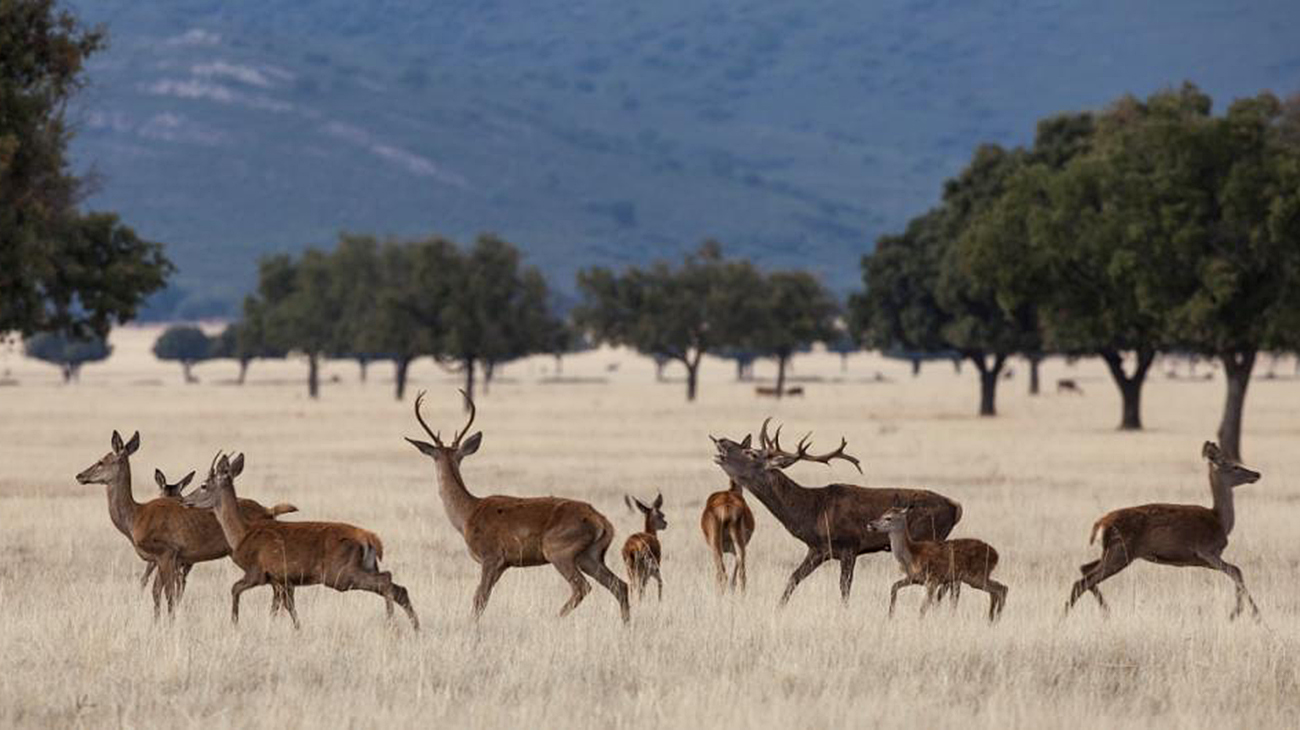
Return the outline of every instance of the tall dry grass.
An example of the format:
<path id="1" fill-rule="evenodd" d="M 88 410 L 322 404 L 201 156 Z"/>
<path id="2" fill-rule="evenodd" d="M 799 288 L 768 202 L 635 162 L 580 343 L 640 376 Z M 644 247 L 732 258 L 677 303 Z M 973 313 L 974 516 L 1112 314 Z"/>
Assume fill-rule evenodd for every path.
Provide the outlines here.
<path id="1" fill-rule="evenodd" d="M 1300 381 L 1257 381 L 1249 398 L 1244 450 L 1264 479 L 1238 491 L 1238 524 L 1226 557 L 1241 566 L 1266 620 L 1229 622 L 1232 583 L 1211 571 L 1135 565 L 1103 586 L 1114 609 L 1106 620 L 1086 595 L 1067 621 L 1060 614 L 1078 566 L 1099 552 L 1086 541 L 1093 520 L 1109 508 L 1150 501 L 1209 502 L 1200 446 L 1216 426 L 1223 385 L 1153 378 L 1145 396 L 1146 433 L 1118 433 L 1118 397 L 1100 367 L 1047 364 L 1048 394 L 1026 397 L 1024 368 L 1002 388 L 997 419 L 977 419 L 974 375 L 937 363 L 913 380 L 904 364 L 856 355 L 842 376 L 835 356 L 799 357 L 797 375 L 819 377 L 803 400 L 758 401 L 723 362 L 706 365 L 700 403 L 686 405 L 681 383 L 655 384 L 650 362 L 603 350 L 567 360 L 565 375 L 609 379 L 604 383 L 539 384 L 549 359 L 512 364 L 478 404 L 485 445 L 463 468 L 471 489 L 479 493 L 552 494 L 588 499 L 614 521 L 622 538 L 641 524 L 622 504 L 623 493 L 666 495 L 665 599 L 635 606 L 631 627 L 621 626 L 613 599 L 598 586 L 568 619 L 555 618 L 569 590 L 551 567 L 508 571 L 480 624 L 468 618 L 477 571 L 437 499 L 431 463 L 400 438 L 420 433 L 407 403 L 393 401 L 387 368 L 375 365 L 363 386 L 352 363 L 330 363 L 321 401 L 309 402 L 298 363 L 255 363 L 246 387 L 234 387 L 232 363 L 203 365 L 200 385 L 182 385 L 179 369 L 147 354 L 157 330 L 123 329 L 112 362 L 87 367 L 80 385 L 62 386 L 54 370 L 7 353 L 0 363 L 20 385 L 0 389 L 0 725 L 253 726 L 351 726 L 746 727 L 1148 727 L 1294 727 L 1300 724 L 1300 630 L 1296 592 Z M 866 468 L 866 485 L 923 485 L 962 501 L 965 517 L 953 534 L 983 537 L 1002 553 L 998 577 L 1012 589 L 1002 622 L 988 626 L 984 594 L 965 590 L 960 608 L 917 618 L 921 589 L 907 589 L 894 619 L 886 620 L 887 593 L 897 571 L 888 554 L 861 558 L 850 606 L 838 602 L 837 566 L 826 565 L 802 585 L 785 611 L 775 601 L 803 550 L 756 501 L 748 596 L 717 597 L 698 519 L 705 495 L 724 486 L 707 434 L 742 435 L 770 414 L 830 446 L 843 433 Z M 380 598 L 311 587 L 298 591 L 303 631 L 267 617 L 269 588 L 246 593 L 241 626 L 229 625 L 229 588 L 240 572 L 227 561 L 196 566 L 174 624 L 152 622 L 149 598 L 134 583 L 143 565 L 108 520 L 103 486 L 78 486 L 71 477 L 104 453 L 114 429 L 142 432 L 143 446 L 133 461 L 137 498 L 151 497 L 154 466 L 174 477 L 206 465 L 217 448 L 247 452 L 248 466 L 238 485 L 247 496 L 299 504 L 297 519 L 339 519 L 370 527 L 386 540 L 386 567 L 408 588 L 426 629 L 414 635 L 404 620 L 386 623 Z M 416 386 L 431 389 L 429 418 L 445 431 L 461 423 L 455 379 L 426 363 L 413 373 Z M 806 465 L 792 472 L 804 484 L 863 480 L 849 468 Z M 1085 397 L 1055 396 L 1049 386 L 1060 375 L 1080 379 Z M 867 383 L 878 369 L 894 382 Z"/>

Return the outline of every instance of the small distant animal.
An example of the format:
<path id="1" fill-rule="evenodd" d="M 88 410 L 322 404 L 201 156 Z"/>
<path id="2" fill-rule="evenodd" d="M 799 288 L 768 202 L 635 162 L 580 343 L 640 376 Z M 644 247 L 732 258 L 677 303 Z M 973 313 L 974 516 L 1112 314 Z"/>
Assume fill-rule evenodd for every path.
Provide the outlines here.
<path id="1" fill-rule="evenodd" d="M 1007 380 L 1013 379 L 1014 375 L 1014 369 L 1009 367 L 1002 373 L 1002 379 Z"/>
<path id="2" fill-rule="evenodd" d="M 605 370 L 610 373 L 618 371 L 620 367 L 620 363 L 616 362 L 611 362 L 606 365 Z"/>
<path id="3" fill-rule="evenodd" d="M 908 534 L 907 515 L 910 507 L 896 505 L 868 524 L 869 531 L 886 533 L 889 537 L 891 551 L 906 576 L 892 585 L 889 610 L 892 617 L 898 590 L 909 585 L 924 585 L 928 591 L 921 609 L 921 615 L 947 590 L 951 590 L 955 604 L 962 582 L 990 594 L 989 620 L 994 621 L 999 617 L 1005 603 L 1008 587 L 990 577 L 999 560 L 997 551 L 986 543 L 975 539 L 931 540 L 912 540 Z"/>
<path id="4" fill-rule="evenodd" d="M 649 507 L 634 497 L 625 498 L 645 516 L 644 531 L 628 536 L 622 550 L 622 555 L 627 569 L 628 583 L 632 593 L 638 600 L 642 597 L 647 583 L 651 577 L 656 581 L 657 587 L 658 599 L 662 600 L 662 580 L 660 572 L 660 566 L 662 559 L 662 548 L 656 532 L 666 528 L 668 524 L 662 511 L 663 497 L 660 493 Z"/>
<path id="5" fill-rule="evenodd" d="M 769 386 L 756 386 L 755 391 L 757 396 L 764 397 L 770 397 L 793 396 L 802 397 L 804 394 L 804 387 L 796 385 L 785 388 L 783 393 L 775 387 Z"/>
<path id="6" fill-rule="evenodd" d="M 1074 379 L 1070 379 L 1057 379 L 1056 392 L 1059 393 L 1074 393 L 1079 395 L 1083 395 L 1083 390 Z"/>

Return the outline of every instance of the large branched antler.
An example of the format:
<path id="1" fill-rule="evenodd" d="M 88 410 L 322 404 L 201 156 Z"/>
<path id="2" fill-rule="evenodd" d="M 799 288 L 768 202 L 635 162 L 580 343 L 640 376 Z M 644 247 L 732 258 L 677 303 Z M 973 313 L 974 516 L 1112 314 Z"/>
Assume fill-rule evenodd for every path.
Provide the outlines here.
<path id="1" fill-rule="evenodd" d="M 840 446 L 834 451 L 819 455 L 809 454 L 811 432 L 801 438 L 794 453 L 783 450 L 779 441 L 781 428 L 779 425 L 773 437 L 768 437 L 767 430 L 771 417 L 763 422 L 760 432 L 760 449 L 775 468 L 783 469 L 801 461 L 814 462 L 830 465 L 831 460 L 839 459 L 849 462 L 862 474 L 862 469 L 858 459 L 846 453 L 847 440 L 842 437 Z"/>

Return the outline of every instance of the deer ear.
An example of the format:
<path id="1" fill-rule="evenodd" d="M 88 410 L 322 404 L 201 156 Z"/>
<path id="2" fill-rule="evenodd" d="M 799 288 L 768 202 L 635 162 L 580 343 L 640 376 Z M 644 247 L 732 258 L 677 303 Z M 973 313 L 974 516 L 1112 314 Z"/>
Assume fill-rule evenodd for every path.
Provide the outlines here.
<path id="1" fill-rule="evenodd" d="M 740 444 L 741 448 L 750 448 L 752 441 L 752 434 L 747 434 Z"/>
<path id="2" fill-rule="evenodd" d="M 242 473 L 245 463 L 244 453 L 240 453 L 232 460 L 230 465 L 231 471 L 231 476 L 234 477 L 238 476 Z"/>
<path id="3" fill-rule="evenodd" d="M 662 507 L 664 502 L 663 497 L 660 492 L 653 503 L 653 507 L 657 510 Z"/>
<path id="4" fill-rule="evenodd" d="M 471 435 L 458 449 L 459 453 L 462 457 L 474 454 L 478 450 L 481 445 L 483 433 L 480 431 Z"/>
<path id="5" fill-rule="evenodd" d="M 437 454 L 436 447 L 429 443 L 409 438 L 404 439 L 417 448 L 421 452 L 426 455 L 434 458 Z"/>
<path id="6" fill-rule="evenodd" d="M 634 501 L 638 509 L 644 513 L 650 513 L 652 510 L 638 499 L 633 497 L 633 501 Z"/>
<path id="7" fill-rule="evenodd" d="M 165 476 L 161 470 L 156 468 L 154 476 L 156 484 L 163 490 L 166 491 L 168 485 L 167 484 Z"/>
<path id="8" fill-rule="evenodd" d="M 1207 441 L 1203 443 L 1202 454 L 1203 458 L 1213 460 L 1217 460 L 1220 456 L 1220 451 L 1218 447 L 1214 442 Z"/>
<path id="9" fill-rule="evenodd" d="M 178 491 L 188 486 L 196 475 L 196 471 L 190 471 L 178 484 Z"/>
<path id="10" fill-rule="evenodd" d="M 136 431 L 130 440 L 125 444 L 124 451 L 125 455 L 129 456 L 135 453 L 138 449 L 140 445 L 140 436 L 138 431 Z"/>

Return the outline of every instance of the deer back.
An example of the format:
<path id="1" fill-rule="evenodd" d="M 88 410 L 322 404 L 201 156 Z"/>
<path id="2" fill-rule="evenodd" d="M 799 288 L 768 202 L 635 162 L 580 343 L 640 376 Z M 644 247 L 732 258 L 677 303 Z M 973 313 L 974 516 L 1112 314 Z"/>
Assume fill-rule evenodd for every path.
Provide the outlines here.
<path id="1" fill-rule="evenodd" d="M 1093 537 L 1101 536 L 1104 548 L 1123 548 L 1135 557 L 1159 557 L 1167 561 L 1194 560 L 1198 551 L 1220 549 L 1227 544 L 1227 536 L 1217 514 L 1211 509 L 1197 505 L 1188 505 L 1156 503 L 1115 510 L 1103 516 L 1094 524 Z"/>
<path id="2" fill-rule="evenodd" d="M 382 559 L 383 545 L 376 534 L 346 523 L 322 522 L 279 522 L 268 520 L 251 526 L 241 543 L 230 553 L 236 564 L 245 569 L 256 568 L 277 579 L 302 584 L 326 582 L 331 575 L 339 575 L 361 565 L 367 550 Z"/>

